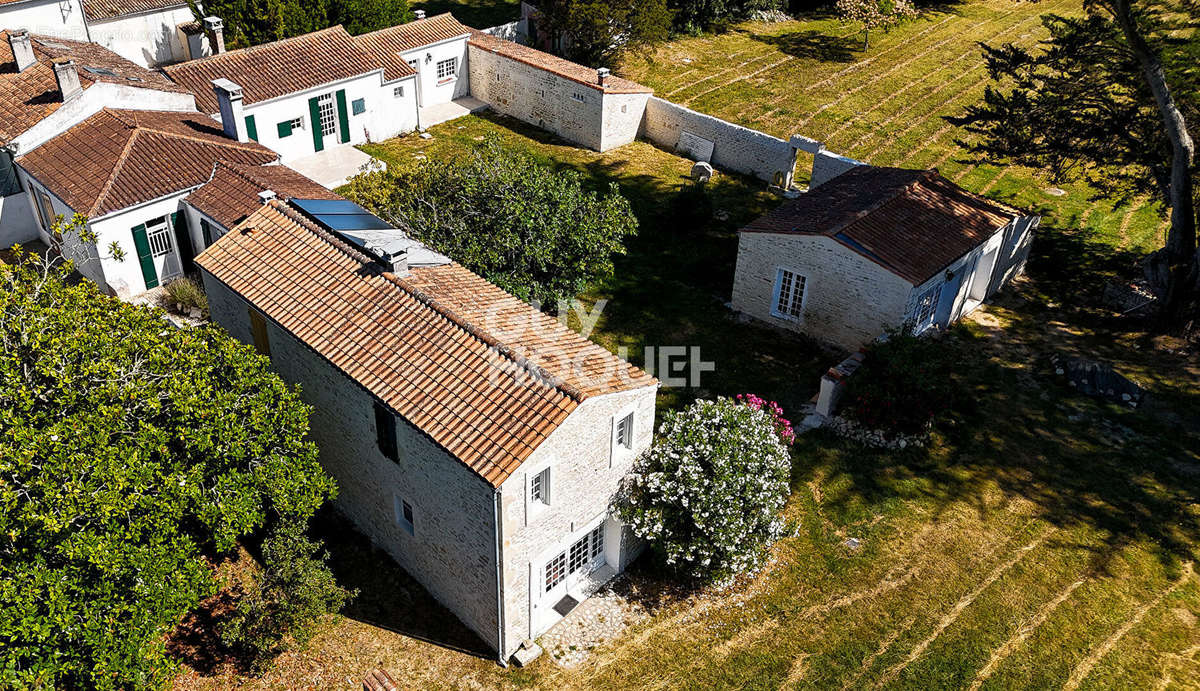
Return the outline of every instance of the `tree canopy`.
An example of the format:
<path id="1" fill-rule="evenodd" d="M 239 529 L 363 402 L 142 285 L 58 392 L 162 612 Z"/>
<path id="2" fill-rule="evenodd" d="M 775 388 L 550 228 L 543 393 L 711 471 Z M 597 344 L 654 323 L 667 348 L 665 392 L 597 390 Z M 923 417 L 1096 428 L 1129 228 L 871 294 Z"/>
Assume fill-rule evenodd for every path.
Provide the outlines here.
<path id="1" fill-rule="evenodd" d="M 202 13 L 194 0 L 188 0 L 196 19 L 213 15 L 221 17 L 224 22 L 226 42 L 230 48 L 241 48 L 291 37 L 341 24 L 352 34 L 361 34 L 411 21 L 413 17 L 407 0 L 287 0 L 204 0 Z"/>
<path id="2" fill-rule="evenodd" d="M 834 8 L 843 21 L 860 23 L 864 31 L 864 50 L 869 48 L 869 39 L 871 30 L 879 28 L 887 29 L 917 16 L 917 11 L 912 0 L 836 0 Z"/>
<path id="3" fill-rule="evenodd" d="M 1112 1 L 1087 3 L 1087 17 L 1042 16 L 1050 35 L 1037 49 L 1026 49 L 1010 44 L 983 47 L 986 64 L 995 83 L 987 89 L 982 103 L 968 107 L 964 115 L 950 120 L 980 137 L 966 145 L 984 157 L 1042 167 L 1056 180 L 1083 178 L 1107 195 L 1119 198 L 1142 194 L 1157 195 L 1171 211 L 1171 225 L 1165 247 L 1147 266 L 1152 285 L 1163 297 L 1164 313 L 1170 322 L 1181 323 L 1194 317 L 1200 285 L 1200 265 L 1196 237 L 1194 144 L 1186 123 L 1200 119 L 1200 75 L 1195 68 L 1199 46 L 1196 16 L 1187 14 L 1190 4 Z"/>
<path id="4" fill-rule="evenodd" d="M 163 640 L 186 613 L 216 589 L 211 562 L 247 536 L 265 529 L 301 524 L 334 493 L 334 483 L 318 465 L 316 448 L 306 438 L 309 411 L 296 392 L 268 370 L 268 361 L 215 327 L 178 329 L 165 322 L 161 311 L 129 305 L 101 294 L 91 282 L 71 280 L 67 268 L 27 256 L 0 269 L 0 535 L 0 687 L 137 688 L 162 685 L 174 669 Z"/>
<path id="5" fill-rule="evenodd" d="M 623 47 L 666 40 L 671 28 L 671 13 L 668 9 L 666 0 L 544 0 L 538 3 L 537 29 L 556 39 L 558 52 L 569 59 L 590 66 L 610 65 Z"/>
<path id="6" fill-rule="evenodd" d="M 410 235 L 521 298 L 548 304 L 574 299 L 592 279 L 612 274 L 614 254 L 624 253 L 624 238 L 637 232 L 637 219 L 615 182 L 599 193 L 584 188 L 581 174 L 571 170 L 558 171 L 522 153 L 505 147 L 494 137 L 462 156 L 360 174 L 351 180 L 344 194 Z"/>
<path id="7" fill-rule="evenodd" d="M 668 0 L 668 7 L 673 14 L 673 25 L 676 30 L 685 33 L 693 34 L 708 30 L 719 28 L 728 23 L 748 17 L 752 12 L 762 10 L 784 10 L 788 4 L 781 0 Z"/>

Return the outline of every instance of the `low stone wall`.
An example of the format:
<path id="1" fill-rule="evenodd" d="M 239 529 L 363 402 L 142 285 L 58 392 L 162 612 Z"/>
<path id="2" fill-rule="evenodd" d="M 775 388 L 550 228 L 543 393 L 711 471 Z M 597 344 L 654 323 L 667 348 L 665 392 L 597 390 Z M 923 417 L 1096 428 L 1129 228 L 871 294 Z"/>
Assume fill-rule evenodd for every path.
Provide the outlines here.
<path id="1" fill-rule="evenodd" d="M 648 100 L 639 135 L 650 142 L 692 159 L 708 161 L 717 168 L 751 175 L 775 185 L 786 188 L 791 184 L 797 153 L 796 148 L 788 141 L 707 115 L 657 97 Z"/>
<path id="2" fill-rule="evenodd" d="M 815 188 L 835 177 L 855 167 L 868 164 L 858 160 L 836 154 L 821 147 L 814 155 L 813 168 L 809 186 L 810 190 Z"/>

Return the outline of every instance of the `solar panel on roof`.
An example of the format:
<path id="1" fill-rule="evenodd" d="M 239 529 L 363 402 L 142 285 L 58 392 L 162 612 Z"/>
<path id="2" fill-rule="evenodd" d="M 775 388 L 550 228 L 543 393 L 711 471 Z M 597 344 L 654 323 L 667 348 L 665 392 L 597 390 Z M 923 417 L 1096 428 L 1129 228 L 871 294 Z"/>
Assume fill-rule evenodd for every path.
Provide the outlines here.
<path id="1" fill-rule="evenodd" d="M 343 199 L 335 200 L 311 199 L 292 199 L 291 203 L 311 216 L 328 215 L 359 214 L 371 215 L 366 209 L 348 200 Z"/>
<path id="2" fill-rule="evenodd" d="M 313 220 L 329 230 L 342 231 L 385 230 L 391 229 L 391 225 L 378 218 L 359 205 L 347 200 L 292 199 L 290 203 Z M 350 238 L 356 242 L 359 240 Z"/>
<path id="3" fill-rule="evenodd" d="M 317 220 L 331 230 L 353 231 L 372 230 L 391 230 L 390 225 L 370 214 L 335 214 L 331 215 L 317 215 Z"/>

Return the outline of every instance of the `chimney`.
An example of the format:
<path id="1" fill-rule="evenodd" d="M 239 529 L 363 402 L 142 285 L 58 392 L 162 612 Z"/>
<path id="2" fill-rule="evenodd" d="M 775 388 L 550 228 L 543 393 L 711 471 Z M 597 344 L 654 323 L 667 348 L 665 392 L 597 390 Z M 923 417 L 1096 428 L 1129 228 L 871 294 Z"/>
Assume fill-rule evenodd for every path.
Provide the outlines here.
<path id="1" fill-rule="evenodd" d="M 20 29 L 9 32 L 9 38 L 10 46 L 15 59 L 18 72 L 22 72 L 29 67 L 34 64 L 37 60 L 32 48 L 30 36 L 27 29 Z"/>
<path id="2" fill-rule="evenodd" d="M 597 69 L 598 84 L 603 87 L 607 86 L 607 82 L 611 72 L 608 68 L 602 68 Z"/>
<path id="3" fill-rule="evenodd" d="M 261 203 L 265 205 L 277 197 L 276 193 L 272 190 L 265 190 L 258 193 L 258 197 Z"/>
<path id="4" fill-rule="evenodd" d="M 60 92 L 64 103 L 78 97 L 83 91 L 80 81 L 77 67 L 74 61 L 70 59 L 63 59 L 54 61 L 53 67 Z"/>
<path id="5" fill-rule="evenodd" d="M 425 10 L 421 9 L 414 10 L 414 15 L 416 20 L 422 20 L 426 18 L 426 14 Z"/>
<path id="6" fill-rule="evenodd" d="M 220 118 L 225 135 L 240 142 L 248 142 L 248 134 L 243 109 L 243 95 L 242 88 L 228 79 L 221 78 L 212 80 L 213 89 L 219 102 Z"/>
<path id="7" fill-rule="evenodd" d="M 212 55 L 220 54 L 225 52 L 225 43 L 223 33 L 223 22 L 221 18 L 214 16 L 210 16 L 203 19 L 204 27 L 210 38 L 211 46 L 210 45 Z"/>
<path id="8" fill-rule="evenodd" d="M 385 271 L 400 277 L 407 276 L 409 272 L 408 265 L 408 247 L 390 250 L 379 244 L 368 242 L 365 246 L 376 258 L 376 263 Z"/>

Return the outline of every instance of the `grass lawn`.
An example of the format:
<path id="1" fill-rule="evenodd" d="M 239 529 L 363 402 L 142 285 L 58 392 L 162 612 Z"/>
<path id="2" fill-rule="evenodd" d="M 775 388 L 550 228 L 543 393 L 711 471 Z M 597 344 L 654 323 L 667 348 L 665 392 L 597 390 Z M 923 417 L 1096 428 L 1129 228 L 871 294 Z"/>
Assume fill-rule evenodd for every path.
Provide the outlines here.
<path id="1" fill-rule="evenodd" d="M 1081 14 L 1080 0 L 1048 0 L 1032 3 L 1009 0 L 981 0 L 926 11 L 919 19 L 889 32 L 873 32 L 870 50 L 862 52 L 862 33 L 830 16 L 818 16 L 801 21 L 741 24 L 728 33 L 675 40 L 647 54 L 629 56 L 617 72 L 653 88 L 658 96 L 780 137 L 801 133 L 824 142 L 830 150 L 878 165 L 934 167 L 969 190 L 1042 212 L 1050 225 L 1063 228 L 1084 227 L 1113 246 L 1144 251 L 1161 245 L 1167 227 L 1156 211 L 1158 205 L 1143 201 L 1116 207 L 1109 200 L 1093 201 L 1095 191 L 1079 184 L 1064 186 L 1066 196 L 1049 195 L 1052 184 L 1028 169 L 975 164 L 954 140 L 965 134 L 941 118 L 961 114 L 966 105 L 978 101 L 988 80 L 977 42 L 1032 45 L 1046 35 L 1038 19 L 1042 13 Z M 800 163 L 797 179 L 807 176 L 806 163 Z"/>

